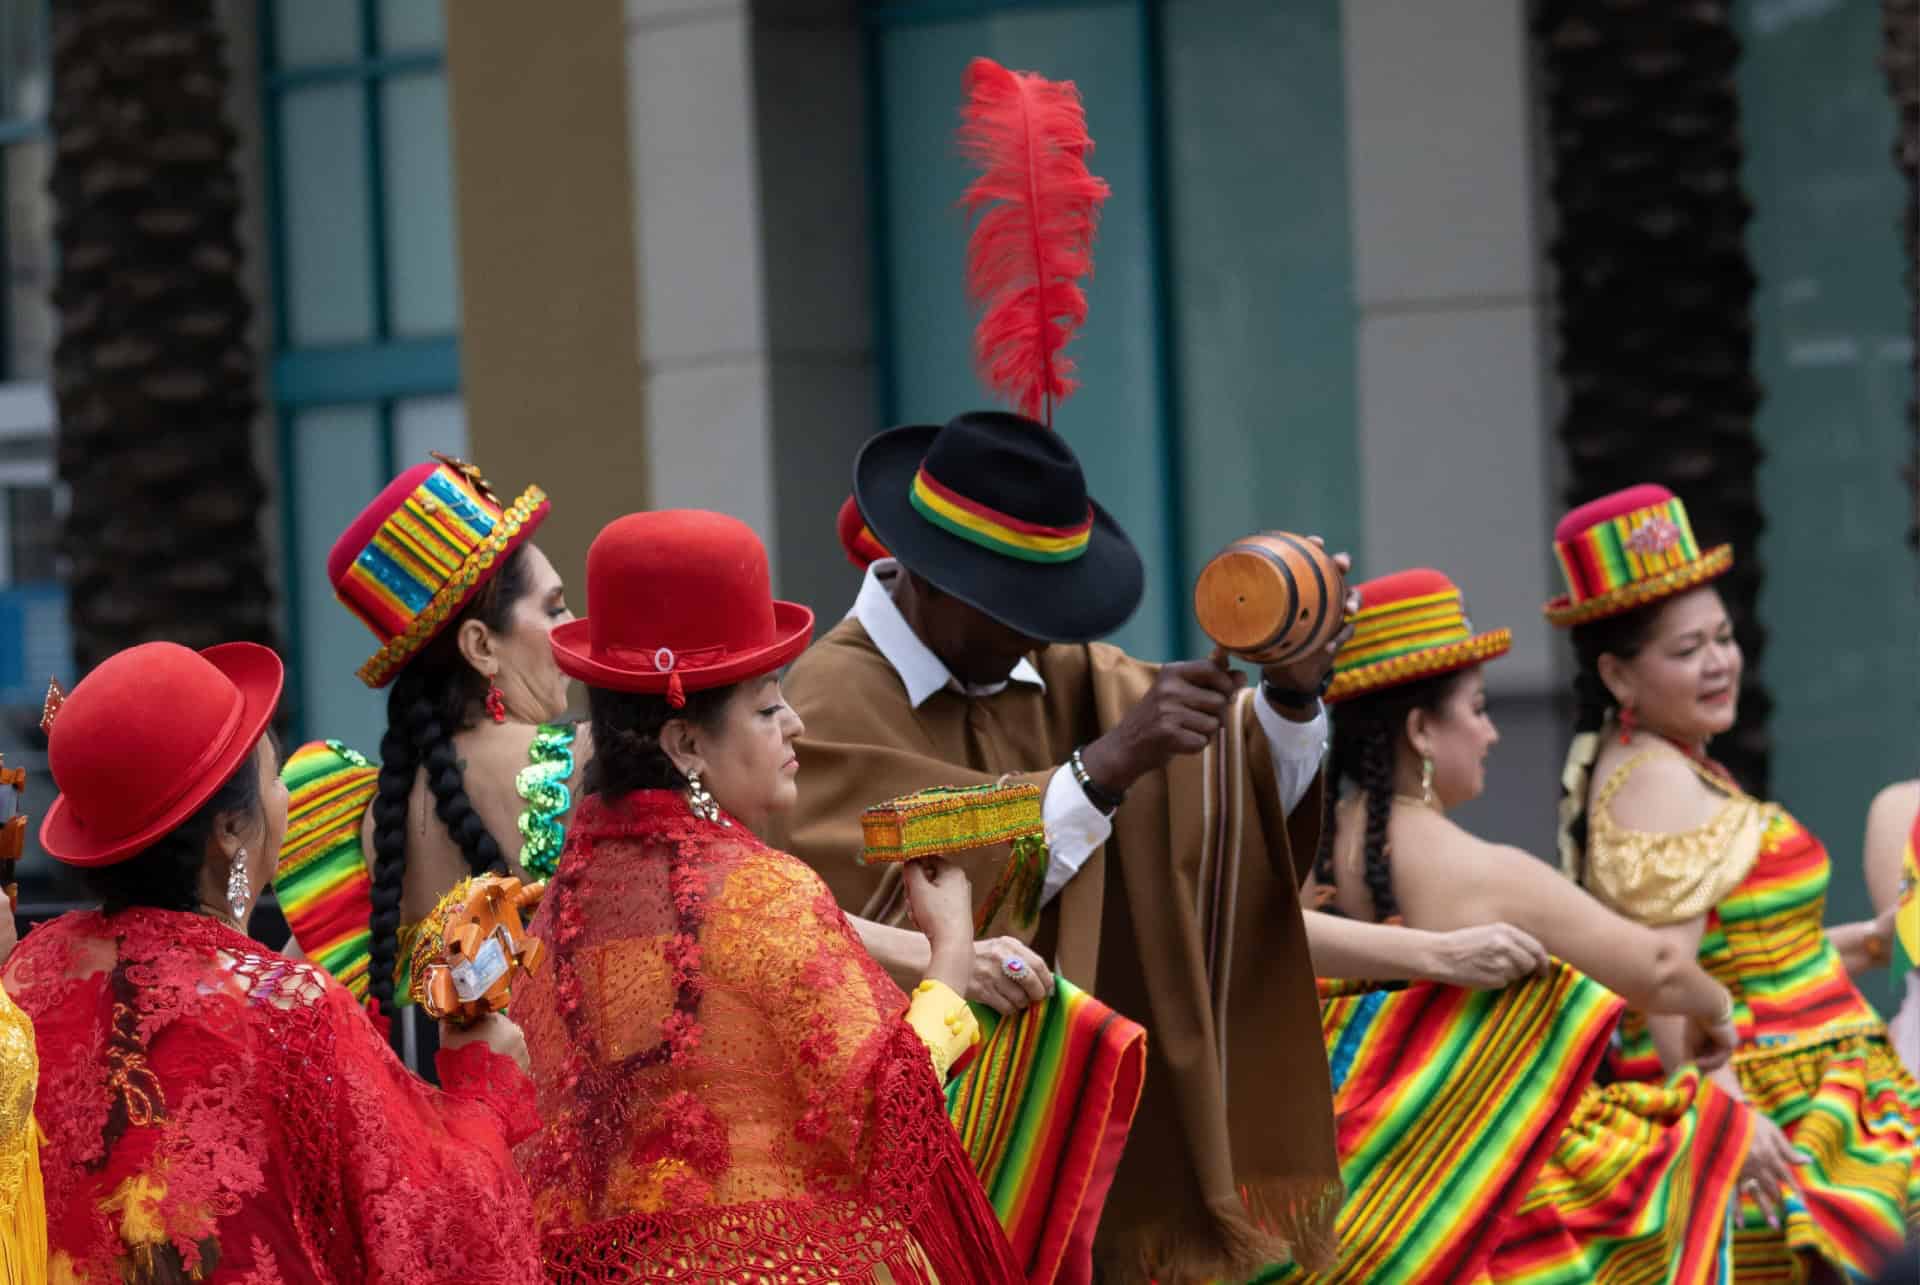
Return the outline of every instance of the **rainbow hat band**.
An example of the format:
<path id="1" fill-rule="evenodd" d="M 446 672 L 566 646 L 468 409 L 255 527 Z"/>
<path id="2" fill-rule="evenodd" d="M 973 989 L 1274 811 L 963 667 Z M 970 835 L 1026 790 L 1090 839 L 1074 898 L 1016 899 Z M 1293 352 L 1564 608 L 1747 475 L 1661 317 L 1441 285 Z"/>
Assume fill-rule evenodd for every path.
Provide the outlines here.
<path id="1" fill-rule="evenodd" d="M 1474 635 L 1458 587 L 1439 571 L 1422 568 L 1402 571 L 1357 585 L 1363 606 L 1354 618 L 1354 634 L 1335 654 L 1333 679 L 1324 699 L 1331 703 L 1474 666 L 1508 652 L 1512 634 L 1505 628 Z"/>
<path id="2" fill-rule="evenodd" d="M 1090 543 L 1094 515 L 1090 504 L 1083 520 L 1069 527 L 1046 526 L 1020 519 L 966 497 L 942 485 L 922 466 L 914 475 L 909 501 L 915 510 L 934 525 L 993 552 L 1030 562 L 1063 563 L 1079 560 Z"/>
<path id="3" fill-rule="evenodd" d="M 374 633 L 383 645 L 357 672 L 362 681 L 375 689 L 386 685 L 467 603 L 491 577 L 498 562 L 527 540 L 550 512 L 546 495 L 537 487 L 530 487 L 510 506 L 502 506 L 474 465 L 435 454 L 436 462 L 417 465 L 390 482 L 337 540 L 328 558 L 328 576 L 338 599 Z"/>
<path id="4" fill-rule="evenodd" d="M 1544 607 L 1548 620 L 1557 627 L 1571 627 L 1628 611 L 1690 589 L 1725 573 L 1733 564 L 1731 545 L 1720 545 L 1702 555 L 1682 502 L 1664 487 L 1644 483 L 1601 497 L 1570 512 L 1555 528 L 1554 551 L 1570 591 Z"/>

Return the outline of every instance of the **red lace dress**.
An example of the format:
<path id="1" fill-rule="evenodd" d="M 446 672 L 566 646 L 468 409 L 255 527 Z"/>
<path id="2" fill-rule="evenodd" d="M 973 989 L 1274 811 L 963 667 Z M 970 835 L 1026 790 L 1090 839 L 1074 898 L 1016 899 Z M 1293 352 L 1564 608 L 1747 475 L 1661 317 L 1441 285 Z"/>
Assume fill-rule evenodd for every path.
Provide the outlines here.
<path id="1" fill-rule="evenodd" d="M 677 793 L 640 791 L 612 804 L 590 795 L 577 806 L 561 865 L 529 930 L 552 947 L 551 966 L 516 984 L 511 1013 L 525 1031 L 538 1087 L 542 1133 L 522 1150 L 550 1279 L 562 1282 L 802 1283 L 807 1282 L 1017 1282 L 1023 1279 L 950 1122 L 928 1045 L 907 1021 L 908 999 L 865 952 L 824 882 L 807 865 L 764 846 L 738 824 L 697 821 Z"/>
<path id="2" fill-rule="evenodd" d="M 539 1282 L 528 1197 L 507 1148 L 534 1129 L 531 1083 L 512 1062 L 475 1043 L 439 1056 L 444 1093 L 406 1073 L 348 993 L 319 970 L 287 959 L 201 915 L 135 909 L 113 916 L 71 913 L 30 933 L 8 962 L 5 985 L 33 1020 L 42 1073 L 39 1100 L 53 1282 L 202 1281 L 248 1285 L 289 1282 Z"/>

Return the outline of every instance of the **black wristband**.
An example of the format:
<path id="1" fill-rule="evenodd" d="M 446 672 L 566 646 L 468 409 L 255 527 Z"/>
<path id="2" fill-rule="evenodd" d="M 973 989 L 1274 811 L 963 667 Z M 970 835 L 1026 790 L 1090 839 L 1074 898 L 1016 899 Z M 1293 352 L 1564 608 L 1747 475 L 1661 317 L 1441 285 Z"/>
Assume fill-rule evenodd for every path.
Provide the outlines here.
<path id="1" fill-rule="evenodd" d="M 1261 687 L 1264 697 L 1277 706 L 1297 711 L 1309 709 L 1321 700 L 1332 683 L 1334 673 L 1329 669 L 1312 692 L 1280 687 L 1263 677 Z"/>
<path id="2" fill-rule="evenodd" d="M 1124 791 L 1116 793 L 1100 785 L 1092 779 L 1084 765 L 1080 748 L 1076 748 L 1069 757 L 1068 766 L 1089 802 L 1098 810 L 1110 817 L 1124 801 Z"/>

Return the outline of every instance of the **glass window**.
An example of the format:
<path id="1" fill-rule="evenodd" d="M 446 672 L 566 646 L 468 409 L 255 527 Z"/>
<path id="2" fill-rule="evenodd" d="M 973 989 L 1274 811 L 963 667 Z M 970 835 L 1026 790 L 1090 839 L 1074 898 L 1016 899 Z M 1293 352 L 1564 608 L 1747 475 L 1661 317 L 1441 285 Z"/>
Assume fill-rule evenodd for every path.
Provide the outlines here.
<path id="1" fill-rule="evenodd" d="M 424 461 L 434 452 L 462 459 L 470 458 L 463 400 L 456 396 L 408 399 L 395 403 L 393 412 L 395 465 L 402 469 Z"/>
<path id="2" fill-rule="evenodd" d="M 444 13 L 440 0 L 379 0 L 379 23 L 380 45 L 383 54 L 397 54 L 441 51 L 445 41 Z"/>
<path id="3" fill-rule="evenodd" d="M 378 646 L 372 632 L 336 600 L 324 570 L 326 555 L 337 537 L 386 482 L 376 410 L 369 406 L 341 406 L 302 412 L 292 418 L 295 544 L 305 555 L 290 583 L 297 601 L 300 717 L 311 734 L 338 738 L 369 755 L 375 755 L 385 720 L 383 696 L 369 691 L 354 674 L 359 666 Z"/>
<path id="4" fill-rule="evenodd" d="M 36 137 L 6 145 L 0 182 L 4 187 L 6 293 L 4 304 L 4 378 L 11 380 L 44 380 L 49 374 L 55 331 L 51 294 L 54 264 L 53 207 L 48 185 L 51 145 L 46 137 Z"/>
<path id="5" fill-rule="evenodd" d="M 279 66 L 287 68 L 355 62 L 363 55 L 361 7 L 357 0 L 272 0 L 272 21 L 275 57 Z"/>
<path id="6" fill-rule="evenodd" d="M 4 0 L 0 5 L 0 89 L 0 118 L 10 121 L 44 121 L 48 110 L 49 68 L 46 44 L 47 5 L 45 0 Z"/>
<path id="7" fill-rule="evenodd" d="M 281 212 L 286 250 L 286 300 L 290 342 L 294 347 L 362 342 L 373 338 L 373 287 L 368 220 L 368 185 L 364 96 L 358 84 L 331 84 L 287 91 L 280 104 L 280 157 L 284 203 Z"/>
<path id="8" fill-rule="evenodd" d="M 446 333 L 458 327 L 458 299 L 447 93 L 443 73 L 398 76 L 381 82 L 382 162 L 386 203 L 388 265 L 387 306 L 393 335 L 404 338 Z"/>

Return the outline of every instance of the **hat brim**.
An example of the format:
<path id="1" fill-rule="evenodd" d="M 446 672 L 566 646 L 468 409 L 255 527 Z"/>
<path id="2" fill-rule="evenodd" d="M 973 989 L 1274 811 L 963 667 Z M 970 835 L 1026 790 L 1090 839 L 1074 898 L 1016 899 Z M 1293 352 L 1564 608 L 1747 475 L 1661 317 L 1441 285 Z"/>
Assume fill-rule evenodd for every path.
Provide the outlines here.
<path id="1" fill-rule="evenodd" d="M 405 632 L 375 652 L 356 672 L 366 686 L 377 690 L 392 683 L 402 669 L 450 623 L 498 572 L 504 560 L 528 541 L 550 513 L 550 501 L 540 487 L 530 485 L 517 500 L 503 509 L 503 519 L 492 535 L 469 555 L 468 563 L 485 558 L 485 565 L 457 592 L 449 592 L 452 583 L 438 591 Z M 512 517 L 517 511 L 525 514 L 516 520 Z"/>
<path id="2" fill-rule="evenodd" d="M 1554 627 L 1570 628 L 1633 610 L 1681 593 L 1724 575 L 1733 565 L 1732 545 L 1724 544 L 1711 549 L 1697 560 L 1575 603 L 1566 594 L 1556 598 L 1543 608 L 1546 617 Z"/>
<path id="3" fill-rule="evenodd" d="M 1443 675 L 1482 664 L 1507 653 L 1511 646 L 1511 631 L 1503 628 L 1474 636 L 1466 640 L 1395 657 L 1345 671 L 1336 675 L 1323 698 L 1329 705 L 1384 689 Z"/>
<path id="4" fill-rule="evenodd" d="M 1144 572 L 1138 552 L 1115 520 L 1097 502 L 1089 501 L 1094 521 L 1085 553 L 1069 563 L 1037 563 L 997 554 L 930 523 L 915 510 L 909 498 L 913 479 L 940 426 L 917 425 L 888 429 L 867 441 L 855 463 L 854 495 L 867 526 L 893 558 L 943 591 L 1028 637 L 1058 644 L 1100 640 L 1125 624 L 1138 607 L 1144 592 Z"/>
<path id="5" fill-rule="evenodd" d="M 596 658 L 592 653 L 590 619 L 583 617 L 556 627 L 549 634 L 550 647 L 561 672 L 592 687 L 647 694 L 665 693 L 676 673 L 685 691 L 696 691 L 725 686 L 780 669 L 799 655 L 811 639 L 814 617 L 811 610 L 799 604 L 776 600 L 773 605 L 775 641 L 761 647 L 731 654 L 716 664 L 660 670 L 650 665 L 644 668 L 616 665 Z"/>
<path id="6" fill-rule="evenodd" d="M 64 793 L 54 798 L 40 826 L 40 842 L 50 857 L 75 867 L 99 867 L 115 864 L 140 853 L 194 815 L 235 773 L 253 752 L 276 711 L 284 685 L 284 665 L 273 650 L 258 643 L 239 642 L 215 645 L 199 653 L 234 684 L 242 696 L 242 710 L 228 745 L 202 771 L 186 793 L 161 816 L 134 834 L 104 842 L 77 821 Z"/>

